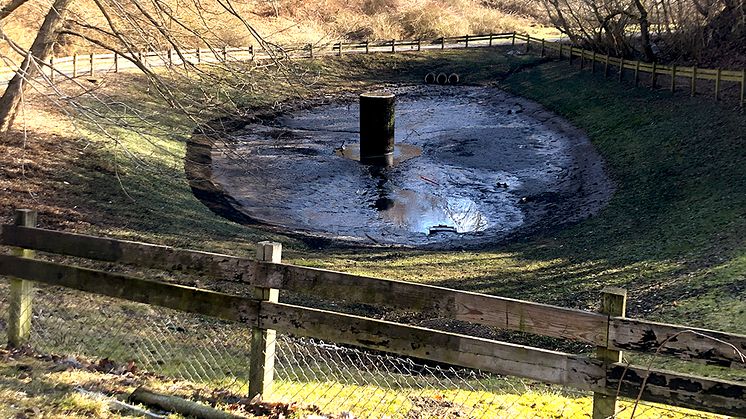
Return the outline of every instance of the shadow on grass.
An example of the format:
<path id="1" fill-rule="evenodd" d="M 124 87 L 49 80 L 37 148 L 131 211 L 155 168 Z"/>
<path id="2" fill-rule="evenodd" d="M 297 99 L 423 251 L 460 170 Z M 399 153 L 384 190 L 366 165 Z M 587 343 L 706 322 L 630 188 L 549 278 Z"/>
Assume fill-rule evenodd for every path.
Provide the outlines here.
<path id="1" fill-rule="evenodd" d="M 192 194 L 183 173 L 184 142 L 195 126 L 175 117 L 141 90 L 119 89 L 111 94 L 120 101 L 139 104 L 144 114 L 154 115 L 154 122 L 172 128 L 173 136 L 155 136 L 148 142 L 130 132 L 121 132 L 122 142 L 137 153 L 139 161 L 119 160 L 118 174 L 111 170 L 79 170 L 74 190 L 92 208 L 110 217 L 103 233 L 231 253 L 250 253 L 254 241 L 269 239 L 284 242 L 290 260 L 299 263 L 394 278 L 427 282 L 451 287 L 590 309 L 598 305 L 598 291 L 609 284 L 630 289 L 630 313 L 661 319 L 680 319 L 715 328 L 738 324 L 732 318 L 746 320 L 743 303 L 735 295 L 744 272 L 746 209 L 746 118 L 727 103 L 717 103 L 708 98 L 671 97 L 670 93 L 620 83 L 569 66 L 566 62 L 544 62 L 536 56 L 507 56 L 503 48 L 409 54 L 352 55 L 294 64 L 301 86 L 255 71 L 253 92 L 238 99 L 242 108 L 257 109 L 280 103 L 360 90 L 387 83 L 419 83 L 429 71 L 459 72 L 465 84 L 493 84 L 538 102 L 585 130 L 607 162 L 609 172 L 618 189 L 609 206 L 595 217 L 571 226 L 563 226 L 475 252 L 427 252 L 410 250 L 336 249 L 313 251 L 296 240 L 256 228 L 240 226 L 213 215 Z M 702 302 L 720 299 L 730 304 L 727 316 L 696 317 Z M 93 160 L 112 161 L 110 150 L 82 156 L 78 164 L 85 169 Z"/>
<path id="2" fill-rule="evenodd" d="M 571 67 L 566 63 L 554 62 L 525 68 L 498 82 L 501 88 L 537 101 L 585 130 L 607 162 L 607 169 L 619 188 L 608 207 L 595 217 L 572 226 L 564 226 L 479 252 L 345 251 L 303 256 L 299 261 L 331 268 L 424 282 L 468 290 L 590 309 L 598 304 L 600 290 L 609 284 L 630 289 L 630 314 L 744 332 L 730 316 L 746 321 L 745 305 L 732 291 L 742 289 L 744 270 L 741 262 L 746 254 L 746 152 L 746 119 L 732 104 L 715 102 L 711 99 L 691 98 L 619 83 Z M 726 317 L 696 315 L 701 302 L 717 299 L 733 304 Z M 480 65 L 483 54 L 462 54 L 463 65 L 477 68 L 479 82 L 488 82 Z"/>

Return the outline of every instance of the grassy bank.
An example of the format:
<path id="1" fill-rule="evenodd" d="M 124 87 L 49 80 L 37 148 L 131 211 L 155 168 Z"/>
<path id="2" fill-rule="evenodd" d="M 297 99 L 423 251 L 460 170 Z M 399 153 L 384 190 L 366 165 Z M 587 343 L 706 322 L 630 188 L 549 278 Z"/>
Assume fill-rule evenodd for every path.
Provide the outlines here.
<path id="1" fill-rule="evenodd" d="M 41 225 L 243 255 L 250 254 L 256 240 L 275 240 L 284 243 L 286 259 L 296 263 L 433 284 L 582 308 L 595 308 L 600 289 L 609 285 L 626 287 L 630 292 L 629 313 L 635 316 L 743 333 L 746 320 L 746 178 L 745 117 L 737 111 L 709 99 L 671 98 L 670 94 L 604 80 L 563 63 L 543 62 L 535 57 L 507 56 L 500 50 L 449 51 L 425 54 L 354 56 L 298 64 L 311 81 L 299 86 L 254 72 L 256 94 L 240 98 L 244 106 L 261 109 L 281 103 L 366 88 L 375 83 L 419 83 L 427 70 L 459 71 L 466 83 L 490 84 L 538 101 L 586 131 L 605 159 L 618 190 L 607 208 L 595 217 L 575 225 L 477 251 L 442 252 L 407 250 L 314 249 L 295 239 L 253 227 L 241 226 L 215 216 L 193 197 L 183 173 L 184 141 L 195 127 L 153 99 L 136 76 L 119 76 L 121 83 L 107 85 L 106 92 L 123 103 L 133 104 L 166 131 L 143 135 L 112 126 L 120 145 L 116 147 L 84 125 L 77 132 L 58 114 L 37 103 L 28 123 L 28 139 L 19 133 L 0 145 L 0 221 L 8 223 L 14 206 L 41 208 Z"/>
<path id="2" fill-rule="evenodd" d="M 504 51 L 482 49 L 465 52 L 451 51 L 423 54 L 352 56 L 298 64 L 310 82 L 290 87 L 286 81 L 256 73 L 255 94 L 240 98 L 244 106 L 261 109 L 327 94 L 358 91 L 376 83 L 419 83 L 425 71 L 438 70 L 461 72 L 466 83 L 492 84 L 538 101 L 585 130 L 606 160 L 608 170 L 619 188 L 608 207 L 597 216 L 576 225 L 477 252 L 428 252 L 413 250 L 314 250 L 293 239 L 251 227 L 243 227 L 215 216 L 193 197 L 183 174 L 184 142 L 195 127 L 141 90 L 129 88 L 141 82 L 133 75 L 107 92 L 116 100 L 134 105 L 168 130 L 145 137 L 121 128 L 117 133 L 120 145 L 114 150 L 90 130 L 67 135 L 62 121 L 54 135 L 43 123 L 60 117 L 40 109 L 24 149 L 20 140 L 5 146 L 5 158 L 23 153 L 28 163 L 21 177 L 20 159 L 6 160 L 1 178 L 6 190 L 0 197 L 5 222 L 14 206 L 42 207 L 42 222 L 51 227 L 77 229 L 170 244 L 250 255 L 254 241 L 268 239 L 284 242 L 289 258 L 297 263 L 428 283 L 589 309 L 597 305 L 599 289 L 610 284 L 630 289 L 630 311 L 633 315 L 734 331 L 746 321 L 744 300 L 746 256 L 744 237 L 746 230 L 746 169 L 743 165 L 746 117 L 726 105 L 696 98 L 670 97 L 670 93 L 620 84 L 577 70 L 566 63 L 542 62 L 536 57 L 505 56 Z M 72 153 L 49 153 L 56 148 L 79 150 Z"/>

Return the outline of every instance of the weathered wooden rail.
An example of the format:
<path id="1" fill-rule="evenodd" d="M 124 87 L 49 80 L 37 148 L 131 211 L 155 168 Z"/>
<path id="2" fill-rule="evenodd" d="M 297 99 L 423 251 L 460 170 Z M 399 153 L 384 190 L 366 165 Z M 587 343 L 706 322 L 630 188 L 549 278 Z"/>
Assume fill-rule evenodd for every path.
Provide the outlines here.
<path id="1" fill-rule="evenodd" d="M 658 76 L 668 76 L 668 87 L 673 93 L 683 78 L 688 81 L 691 96 L 695 96 L 697 92 L 698 81 L 703 80 L 713 82 L 714 99 L 720 100 L 723 82 L 731 82 L 739 85 L 739 102 L 742 108 L 746 105 L 746 69 L 736 70 L 699 68 L 695 66 L 662 65 L 654 62 L 650 63 L 638 60 L 627 60 L 576 47 L 559 42 L 548 42 L 544 39 L 534 38 L 529 35 L 515 34 L 515 39 L 525 42 L 525 51 L 528 52 L 535 48 L 539 50 L 542 56 L 550 56 L 553 52 L 559 60 L 567 58 L 571 64 L 575 58 L 579 59 L 581 69 L 587 65 L 592 72 L 602 71 L 605 77 L 609 77 L 612 70 L 616 66 L 616 74 L 619 81 L 623 81 L 626 73 L 632 71 L 635 85 L 639 84 L 641 74 L 650 74 L 650 88 L 667 87 L 660 85 Z"/>
<path id="2" fill-rule="evenodd" d="M 627 60 L 587 50 L 556 40 L 551 40 L 511 32 L 503 33 L 443 37 L 430 40 L 406 40 L 341 42 L 319 45 L 310 44 L 282 46 L 272 54 L 280 57 L 301 58 L 314 58 L 326 55 L 341 55 L 352 53 L 396 52 L 479 47 L 524 43 L 525 52 L 536 52 L 543 56 L 570 60 L 579 59 L 581 69 L 588 66 L 592 72 L 601 71 L 607 78 L 615 68 L 617 80 L 623 81 L 627 73 L 632 72 L 634 83 L 639 84 L 641 74 L 649 74 L 651 88 L 667 87 L 673 92 L 682 83 L 688 83 L 691 96 L 695 96 L 702 81 L 712 82 L 715 100 L 720 100 L 724 82 L 734 83 L 740 87 L 739 92 L 741 108 L 746 106 L 746 68 L 738 70 L 700 68 L 695 66 L 662 65 L 635 60 Z M 136 59 L 150 67 L 168 67 L 189 64 L 203 64 L 271 58 L 268 52 L 250 45 L 243 47 L 224 47 L 220 49 L 201 48 L 160 51 L 143 51 L 127 57 L 112 53 L 100 54 L 78 54 L 67 57 L 52 57 L 48 63 L 44 63 L 49 79 L 53 82 L 57 79 L 108 73 L 138 68 L 130 61 Z M 7 82 L 15 72 L 14 68 L 0 68 L 0 80 Z M 668 86 L 660 86 L 658 76 L 668 76 Z"/>
<path id="3" fill-rule="evenodd" d="M 594 418 L 611 417 L 616 410 L 616 397 L 621 396 L 730 415 L 746 416 L 746 383 L 696 376 L 629 365 L 620 362 L 621 351 L 634 351 L 735 368 L 746 366 L 746 336 L 737 334 L 624 318 L 625 291 L 612 289 L 602 292 L 602 314 L 406 282 L 360 276 L 281 263 L 281 245 L 261 242 L 254 259 L 40 229 L 35 227 L 35 212 L 24 210 L 18 212 L 16 225 L 1 226 L 0 244 L 13 247 L 15 255 L 0 255 L 0 275 L 10 277 L 9 344 L 22 346 L 31 331 L 32 282 L 61 286 L 86 292 L 239 322 L 252 329 L 250 394 L 270 394 L 273 377 L 274 334 L 278 331 L 500 374 L 527 378 L 594 392 Z M 421 311 L 444 317 L 493 327 L 591 343 L 599 347 L 595 357 L 565 353 L 312 308 L 279 303 L 280 290 L 308 293 L 322 299 L 342 300 Z M 244 297 L 34 259 L 33 251 L 37 251 L 177 272 L 198 272 L 209 278 L 244 282 L 254 288 L 253 297 Z"/>

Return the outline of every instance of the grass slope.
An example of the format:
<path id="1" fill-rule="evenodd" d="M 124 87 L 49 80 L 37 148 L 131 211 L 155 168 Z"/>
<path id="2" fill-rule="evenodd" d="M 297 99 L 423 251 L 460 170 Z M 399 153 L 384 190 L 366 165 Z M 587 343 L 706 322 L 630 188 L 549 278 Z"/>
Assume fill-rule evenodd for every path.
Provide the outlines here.
<path id="1" fill-rule="evenodd" d="M 286 82 L 257 74 L 256 95 L 242 98 L 244 107 L 264 108 L 289 100 L 345 91 L 358 91 L 376 83 L 419 83 L 423 74 L 430 70 L 458 71 L 468 83 L 494 84 L 537 101 L 585 129 L 607 162 L 608 169 L 619 189 L 609 205 L 600 215 L 574 226 L 504 246 L 500 245 L 477 252 L 441 252 L 369 250 L 325 250 L 317 253 L 297 241 L 249 227 L 238 226 L 213 215 L 192 196 L 183 174 L 184 140 L 194 127 L 142 91 L 112 86 L 109 94 L 126 103 L 137 104 L 141 111 L 169 129 L 146 138 L 125 130 L 116 133 L 122 145 L 115 154 L 91 132 L 84 132 L 94 143 L 83 152 L 36 156 L 34 149 L 65 144 L 78 148 L 81 140 L 61 134 L 49 141 L 41 126 L 33 134 L 24 153 L 58 163 L 52 171 L 44 171 L 45 161 L 30 162 L 41 169 L 37 176 L 26 171 L 24 182 L 38 186 L 33 197 L 18 187 L 17 160 L 9 161 L 2 176 L 13 194 L 0 194 L 6 221 L 13 206 L 53 203 L 41 219 L 49 225 L 66 227 L 62 218 L 75 218 L 83 224 L 74 228 L 177 245 L 248 254 L 255 240 L 272 239 L 284 242 L 291 260 L 310 265 L 415 281 L 590 309 L 597 304 L 599 290 L 608 284 L 630 288 L 630 312 L 634 315 L 738 332 L 746 320 L 744 299 L 746 254 L 744 243 L 746 196 L 745 138 L 746 118 L 737 111 L 707 99 L 671 98 L 669 93 L 615 83 L 561 63 L 542 63 L 535 57 L 509 57 L 497 50 L 451 51 L 423 54 L 349 56 L 303 64 L 313 83 L 291 89 Z M 132 75 L 119 87 L 137 83 L 139 78 Z M 63 195 L 48 192 L 59 185 L 64 187 Z M 138 161 L 125 158 L 122 149 L 136 156 Z M 10 144 L 5 155 L 13 155 L 14 145 Z M 57 115 L 42 115 L 45 122 Z"/>
<path id="2" fill-rule="evenodd" d="M 564 63 L 543 63 L 535 57 L 507 56 L 499 50 L 456 51 L 421 54 L 350 56 L 302 64 L 315 83 L 292 89 L 284 82 L 256 74 L 256 95 L 242 98 L 243 105 L 260 109 L 288 100 L 344 91 L 357 91 L 376 83 L 418 83 L 429 70 L 458 71 L 468 83 L 493 84 L 537 101 L 584 129 L 607 161 L 607 168 L 619 187 L 609 206 L 597 216 L 576 225 L 480 251 L 427 252 L 415 250 L 368 250 L 312 249 L 295 240 L 217 218 L 193 197 L 183 174 L 184 139 L 194 128 L 143 92 L 120 84 L 106 89 L 123 102 L 135 104 L 168 129 L 144 142 L 141 137 L 121 129 L 117 132 L 121 145 L 116 156 L 97 135 L 84 129 L 74 135 L 59 116 L 39 107 L 26 144 L 19 136 L 0 144 L 0 221 L 8 222 L 13 206 L 41 207 L 43 225 L 237 254 L 251 254 L 254 241 L 279 240 L 286 246 L 286 259 L 296 263 L 427 283 L 582 308 L 595 308 L 599 290 L 609 284 L 630 289 L 629 313 L 636 316 L 744 333 L 746 318 L 746 178 L 745 117 L 737 111 L 709 99 L 673 97 L 669 93 L 607 81 Z M 123 158 L 123 147 L 139 160 Z M 131 75 L 124 81 L 137 84 L 139 78 Z"/>

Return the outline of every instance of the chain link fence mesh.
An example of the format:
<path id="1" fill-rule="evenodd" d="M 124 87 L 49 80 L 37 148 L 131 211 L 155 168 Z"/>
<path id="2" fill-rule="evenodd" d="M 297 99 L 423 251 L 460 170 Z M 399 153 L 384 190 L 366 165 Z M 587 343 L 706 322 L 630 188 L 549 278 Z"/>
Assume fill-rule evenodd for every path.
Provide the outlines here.
<path id="1" fill-rule="evenodd" d="M 298 404 L 313 412 L 331 417 L 396 418 L 579 418 L 592 416 L 592 394 L 473 370 L 430 364 L 406 358 L 344 346 L 318 340 L 277 334 L 273 392 L 265 401 Z M 248 386 L 251 332 L 245 325 L 172 310 L 98 296 L 63 288 L 38 285 L 34 292 L 30 345 L 37 353 L 105 360 L 114 368 L 123 366 L 169 378 L 197 384 L 206 388 L 246 395 Z M 619 418 L 629 418 L 634 409 L 635 418 L 660 418 L 713 417 L 708 415 L 645 403 L 623 400 L 619 405 Z M 1 333 L 6 333 L 9 307 L 7 281 L 0 284 Z"/>

